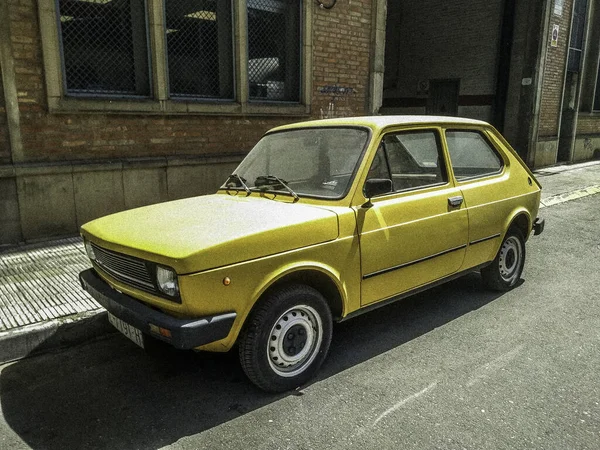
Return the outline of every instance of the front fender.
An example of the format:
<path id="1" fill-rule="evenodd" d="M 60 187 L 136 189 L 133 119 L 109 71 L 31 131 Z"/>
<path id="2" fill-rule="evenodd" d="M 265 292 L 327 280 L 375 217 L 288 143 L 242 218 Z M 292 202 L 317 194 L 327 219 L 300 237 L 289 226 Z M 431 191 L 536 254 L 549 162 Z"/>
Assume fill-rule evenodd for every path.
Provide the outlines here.
<path id="1" fill-rule="evenodd" d="M 342 299 L 344 315 L 360 305 L 360 283 L 358 243 L 356 238 L 350 237 L 305 248 L 190 275 L 180 276 L 179 281 L 182 300 L 191 315 L 200 317 L 213 314 L 218 314 L 224 311 L 234 311 L 237 316 L 230 333 L 225 339 L 200 347 L 199 350 L 226 351 L 233 346 L 251 310 L 264 293 L 275 283 L 299 271 L 315 270 L 328 276 L 336 286 Z"/>
<path id="2" fill-rule="evenodd" d="M 262 280 L 261 287 L 253 295 L 253 307 L 256 303 L 265 293 L 271 287 L 287 278 L 300 273 L 305 272 L 317 271 L 325 275 L 334 283 L 342 301 L 342 316 L 346 315 L 346 308 L 348 296 L 346 285 L 342 280 L 342 275 L 332 266 L 314 261 L 297 261 L 281 268 L 270 273 Z"/>

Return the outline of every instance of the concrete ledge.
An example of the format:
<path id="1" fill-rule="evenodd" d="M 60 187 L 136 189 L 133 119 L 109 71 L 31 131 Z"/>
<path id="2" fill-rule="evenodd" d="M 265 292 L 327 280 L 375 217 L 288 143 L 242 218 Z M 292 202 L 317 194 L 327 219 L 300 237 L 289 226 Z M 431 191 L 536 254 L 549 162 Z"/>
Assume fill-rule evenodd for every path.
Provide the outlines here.
<path id="1" fill-rule="evenodd" d="M 0 333 L 0 364 L 27 357 L 79 344 L 117 331 L 108 323 L 107 314 L 103 308 L 98 310 L 65 317 Z"/>
<path id="2" fill-rule="evenodd" d="M 13 178 L 16 176 L 14 166 L 10 165 L 2 165 L 4 166 L 0 166 L 0 178 Z"/>
<path id="3" fill-rule="evenodd" d="M 21 163 L 13 165 L 0 165 L 0 187 L 6 198 L 0 198 L 0 222 L 7 231 L 0 238 L 0 245 L 44 239 L 75 235 L 81 225 L 93 219 L 127 209 L 188 197 L 215 193 L 243 158 L 242 153 L 232 153 L 225 155 L 180 155 L 169 157 L 126 158 L 111 160 L 80 160 L 42 163 Z"/>
<path id="4" fill-rule="evenodd" d="M 218 155 L 209 154 L 203 155 L 179 155 L 168 157 L 152 157 L 126 158 L 106 160 L 82 160 L 24 163 L 5 165 L 0 165 L 0 178 L 11 178 L 27 176 L 36 176 L 81 173 L 99 171 L 112 171 L 126 169 L 136 169 L 174 167 L 179 166 L 201 166 L 205 165 L 239 163 L 247 153 L 233 152 L 228 154 Z"/>

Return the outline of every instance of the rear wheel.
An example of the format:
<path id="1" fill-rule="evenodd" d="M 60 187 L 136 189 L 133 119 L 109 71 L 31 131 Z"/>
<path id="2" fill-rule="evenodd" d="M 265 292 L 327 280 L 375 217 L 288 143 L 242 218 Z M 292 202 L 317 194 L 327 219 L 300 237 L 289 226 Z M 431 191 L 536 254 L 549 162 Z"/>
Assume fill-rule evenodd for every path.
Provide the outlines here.
<path id="1" fill-rule="evenodd" d="M 523 270 L 525 259 L 525 243 L 522 232 L 516 228 L 510 228 L 504 239 L 496 257 L 491 264 L 481 270 L 482 279 L 486 287 L 494 290 L 503 291 L 509 290 L 515 286 L 520 278 Z"/>
<path id="2" fill-rule="evenodd" d="M 292 285 L 273 292 L 259 304 L 248 319 L 248 323 L 240 338 L 239 353 L 242 368 L 251 381 L 265 391 L 280 392 L 295 388 L 312 378 L 326 357 L 331 340 L 332 328 L 332 319 L 329 307 L 323 296 L 313 288 L 303 285 Z"/>

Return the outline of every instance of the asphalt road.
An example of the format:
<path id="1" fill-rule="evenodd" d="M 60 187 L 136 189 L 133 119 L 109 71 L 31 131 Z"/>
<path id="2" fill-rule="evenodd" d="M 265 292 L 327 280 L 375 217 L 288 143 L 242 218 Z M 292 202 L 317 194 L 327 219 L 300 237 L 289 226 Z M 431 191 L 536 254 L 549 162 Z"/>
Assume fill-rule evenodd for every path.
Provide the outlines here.
<path id="1" fill-rule="evenodd" d="M 600 449 L 600 194 L 543 209 L 547 222 L 545 233 L 530 240 L 522 284 L 512 291 L 501 295 L 480 290 L 480 276 L 473 274 L 423 294 L 336 326 L 330 355 L 315 383 L 293 393 L 272 396 L 257 390 L 245 379 L 234 354 L 216 355 L 168 351 L 146 354 L 120 335 L 53 354 L 36 357 L 0 367 L 0 449 L 67 449 L 71 448 L 276 449 L 433 449 Z"/>

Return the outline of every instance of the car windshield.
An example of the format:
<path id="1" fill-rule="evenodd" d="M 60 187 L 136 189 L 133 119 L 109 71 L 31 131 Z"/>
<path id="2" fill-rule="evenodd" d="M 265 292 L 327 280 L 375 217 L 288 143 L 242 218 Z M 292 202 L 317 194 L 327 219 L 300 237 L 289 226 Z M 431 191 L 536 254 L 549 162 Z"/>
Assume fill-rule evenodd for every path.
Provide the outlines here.
<path id="1" fill-rule="evenodd" d="M 367 130 L 356 128 L 329 127 L 325 128 L 311 128 L 283 131 L 266 135 L 260 140 L 221 188 L 226 189 L 275 192 L 288 195 L 307 196 L 325 198 L 340 198 L 346 194 L 361 156 L 366 145 L 369 135 Z"/>

